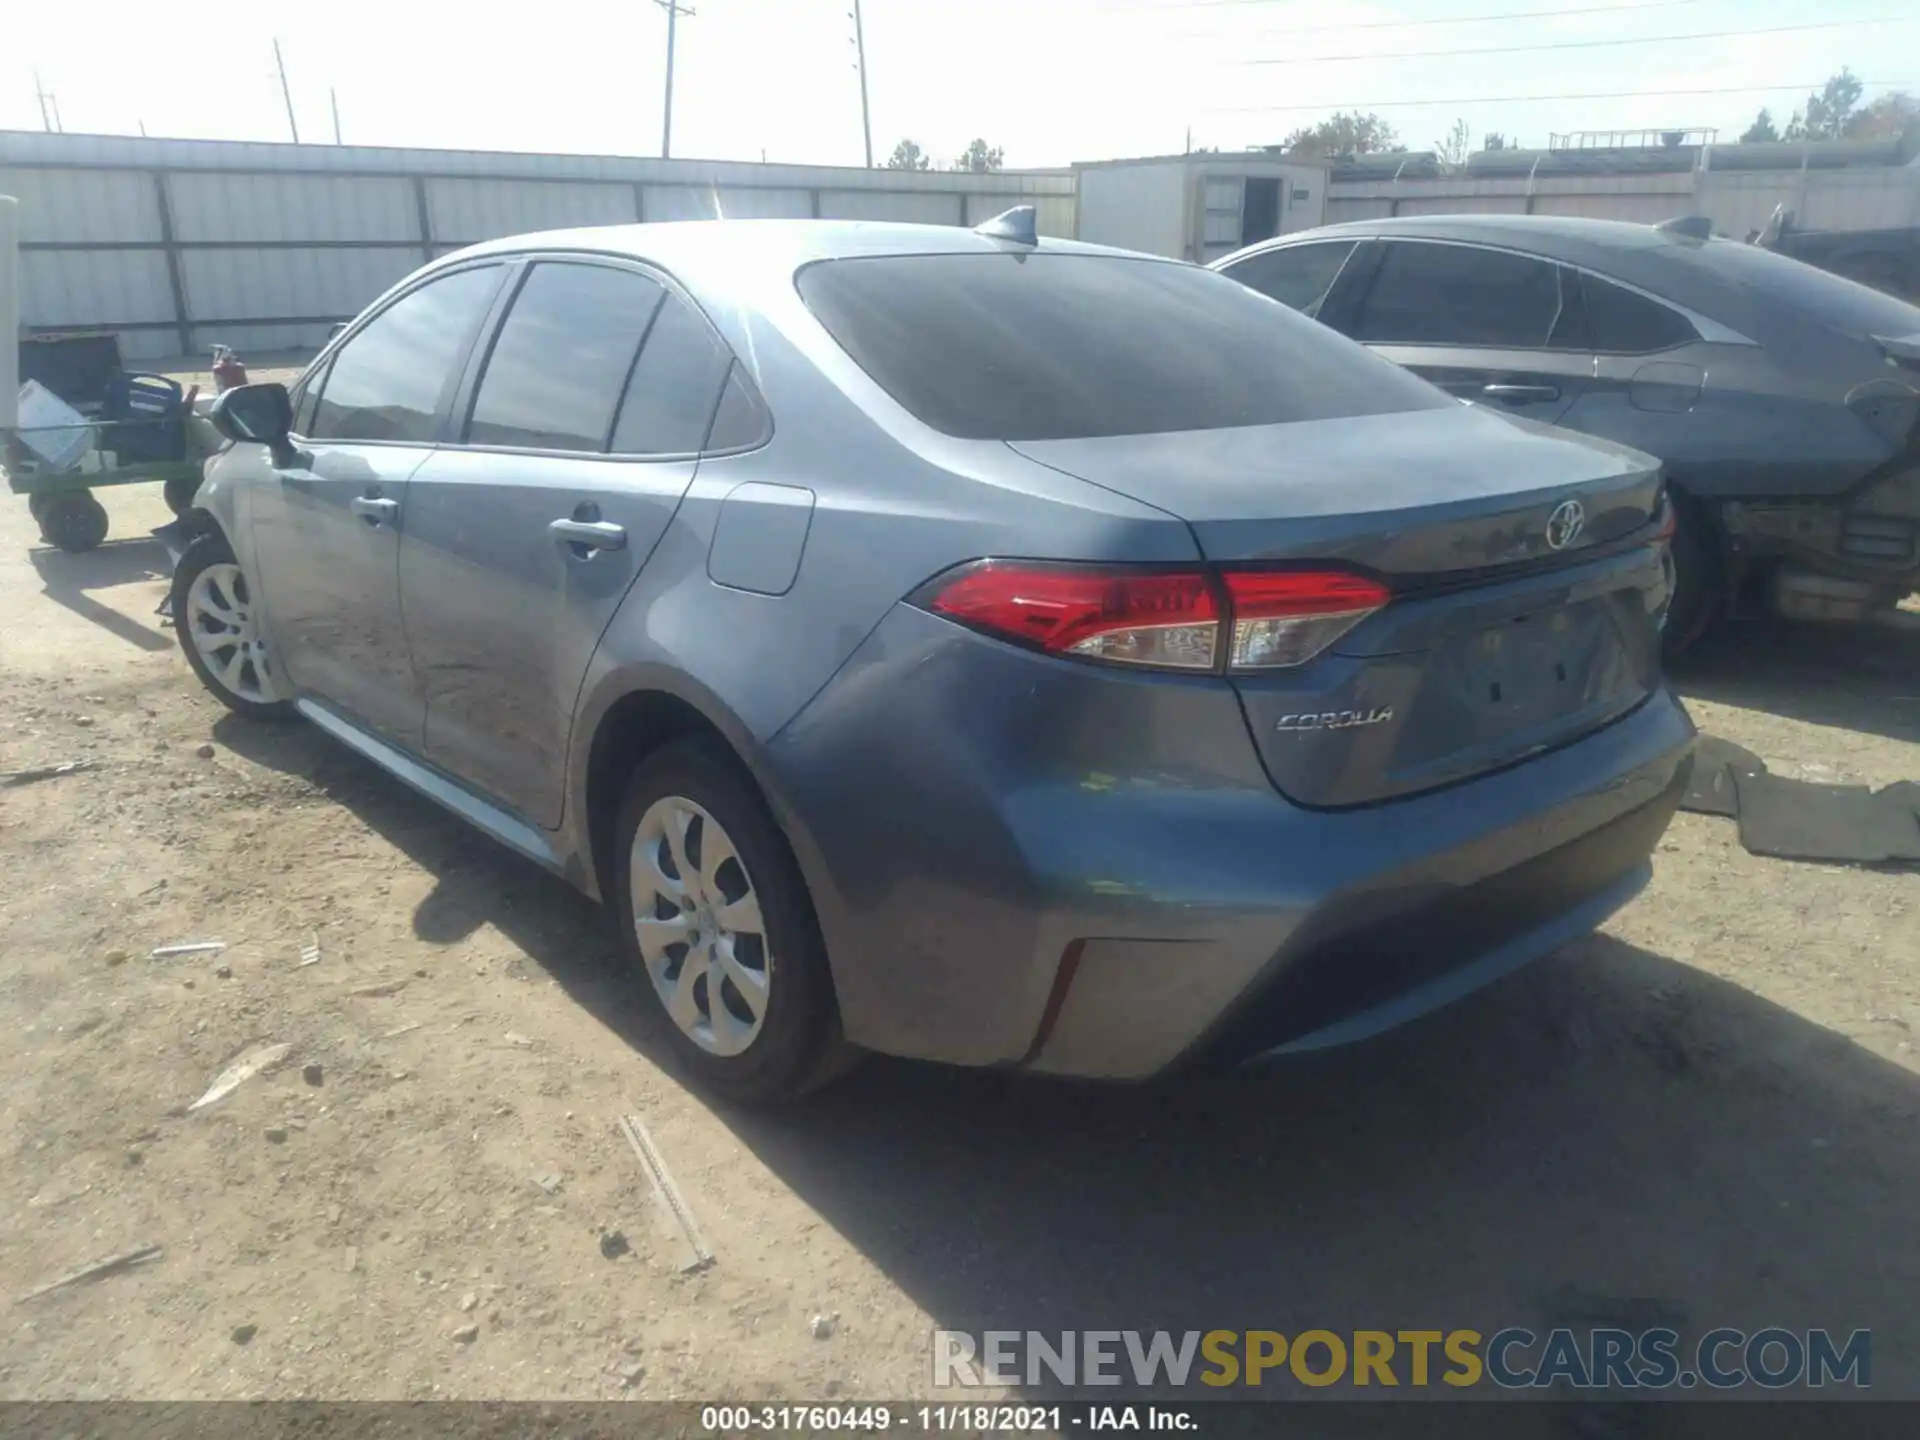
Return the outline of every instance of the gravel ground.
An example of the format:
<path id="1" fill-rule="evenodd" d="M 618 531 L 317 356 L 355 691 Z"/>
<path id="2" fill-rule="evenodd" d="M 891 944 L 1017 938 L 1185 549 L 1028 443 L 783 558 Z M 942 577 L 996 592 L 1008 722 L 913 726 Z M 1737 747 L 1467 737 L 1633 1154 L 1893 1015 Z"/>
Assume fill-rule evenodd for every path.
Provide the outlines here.
<path id="1" fill-rule="evenodd" d="M 1916 875 L 1758 860 L 1740 850 L 1731 822 L 1683 814 L 1662 845 L 1654 887 L 1596 938 L 1403 1033 L 1256 1077 L 1093 1089 L 875 1060 L 797 1112 L 769 1118 L 710 1105 L 671 1078 L 598 910 L 308 729 L 240 723 L 200 691 L 156 617 L 167 561 L 144 531 L 167 518 L 153 486 L 107 492 L 117 539 L 80 558 L 41 549 L 21 501 L 0 508 L 0 771 L 78 758 L 93 768 L 0 795 L 0 1293 L 12 1298 L 87 1262 L 146 1244 L 164 1247 L 148 1264 L 0 1310 L 0 1398 L 581 1398 L 909 1396 L 930 1394 L 929 1328 L 1495 1328 L 1659 1314 L 1696 1333 L 1714 1325 L 1873 1328 L 1875 1391 L 1919 1396 L 1920 914 Z M 1920 780 L 1920 645 L 1753 631 L 1717 643 L 1680 677 L 1699 724 L 1809 779 Z M 617 1117 L 643 1116 L 718 1254 L 709 1270 L 684 1275 Z M 186 1109 L 237 1056 L 285 1044 L 285 1061 L 200 1111 Z M 156 945 L 222 939 L 219 954 L 150 960 Z"/>

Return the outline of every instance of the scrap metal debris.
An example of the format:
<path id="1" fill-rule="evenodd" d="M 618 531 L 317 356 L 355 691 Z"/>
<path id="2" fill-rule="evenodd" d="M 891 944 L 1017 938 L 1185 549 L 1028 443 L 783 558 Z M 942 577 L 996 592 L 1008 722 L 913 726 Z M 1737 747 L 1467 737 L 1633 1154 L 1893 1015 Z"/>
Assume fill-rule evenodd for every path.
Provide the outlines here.
<path id="1" fill-rule="evenodd" d="M 407 978 L 397 978 L 355 988 L 349 991 L 348 995 L 353 998 L 381 998 L 390 996 L 405 988 L 408 983 Z"/>
<path id="2" fill-rule="evenodd" d="M 0 775 L 0 783 L 10 787 L 19 786 L 62 777 L 95 768 L 98 762 L 87 760 L 74 760 L 24 769 Z"/>
<path id="3" fill-rule="evenodd" d="M 677 1232 L 681 1254 L 675 1265 L 676 1270 L 683 1273 L 704 1268 L 713 1263 L 714 1255 L 701 1232 L 690 1208 L 668 1170 L 662 1154 L 637 1115 L 626 1115 L 619 1118 L 619 1128 L 650 1178 L 655 1200 L 670 1217 Z"/>
<path id="4" fill-rule="evenodd" d="M 158 947 L 150 952 L 150 958 L 159 959 L 201 954 L 217 953 L 227 948 L 225 941 L 211 941 L 188 942 Z"/>
<path id="5" fill-rule="evenodd" d="M 70 1286 L 87 1282 L 129 1269 L 158 1257 L 163 1253 L 163 1246 L 151 1244 L 110 1256 L 81 1267 L 18 1296 L 14 1303 L 21 1304 Z"/>
<path id="6" fill-rule="evenodd" d="M 321 952 L 317 932 L 311 932 L 308 941 L 302 948 L 299 961 L 295 968 L 301 968 L 318 963 L 321 958 Z"/>
<path id="7" fill-rule="evenodd" d="M 189 1107 L 189 1111 L 196 1111 L 218 1102 L 255 1075 L 269 1071 L 285 1061 L 292 1047 L 285 1042 L 256 1048 L 246 1053 L 218 1075 L 205 1093 Z"/>

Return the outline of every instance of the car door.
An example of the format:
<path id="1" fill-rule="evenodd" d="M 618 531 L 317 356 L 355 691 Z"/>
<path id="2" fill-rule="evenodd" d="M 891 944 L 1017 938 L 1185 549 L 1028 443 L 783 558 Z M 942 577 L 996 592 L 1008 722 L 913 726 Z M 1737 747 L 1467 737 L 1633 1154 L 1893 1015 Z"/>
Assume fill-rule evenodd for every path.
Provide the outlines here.
<path id="1" fill-rule="evenodd" d="M 538 825 L 558 824 L 572 713 L 584 672 L 601 634 L 667 526 L 691 480 L 732 363 L 731 355 L 699 311 L 660 276 L 621 261 L 543 256 L 523 261 L 490 345 L 476 356 L 456 404 L 456 442 L 437 451 L 412 477 L 400 570 L 408 640 L 426 698 L 425 755 L 452 774 Z"/>
<path id="2" fill-rule="evenodd" d="M 400 609 L 398 559 L 409 478 L 428 455 L 472 344 L 508 268 L 495 262 L 436 275 L 397 297 L 359 326 L 302 388 L 296 418 L 296 465 L 267 471 L 251 489 L 250 520 L 257 571 L 282 669 L 294 685 L 385 737 L 415 750 L 421 745 L 424 702 L 411 665 Z"/>
<path id="3" fill-rule="evenodd" d="M 1591 381 L 1595 360 L 1584 339 L 1563 318 L 1562 267 L 1550 261 L 1509 251 L 1451 242 L 1396 239 L 1366 247 L 1370 273 L 1357 278 L 1356 297 L 1342 327 L 1356 339 L 1458 397 L 1552 424 L 1565 414 Z"/>

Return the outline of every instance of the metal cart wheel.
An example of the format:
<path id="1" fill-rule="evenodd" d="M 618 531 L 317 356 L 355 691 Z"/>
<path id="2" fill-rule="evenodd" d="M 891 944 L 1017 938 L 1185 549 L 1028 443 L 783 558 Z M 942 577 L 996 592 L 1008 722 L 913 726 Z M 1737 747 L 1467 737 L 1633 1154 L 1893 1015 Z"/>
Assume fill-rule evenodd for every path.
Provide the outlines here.
<path id="1" fill-rule="evenodd" d="M 44 497 L 37 517 L 43 539 L 65 552 L 74 554 L 83 553 L 97 547 L 108 533 L 109 522 L 106 510 L 94 496 L 84 491 Z"/>

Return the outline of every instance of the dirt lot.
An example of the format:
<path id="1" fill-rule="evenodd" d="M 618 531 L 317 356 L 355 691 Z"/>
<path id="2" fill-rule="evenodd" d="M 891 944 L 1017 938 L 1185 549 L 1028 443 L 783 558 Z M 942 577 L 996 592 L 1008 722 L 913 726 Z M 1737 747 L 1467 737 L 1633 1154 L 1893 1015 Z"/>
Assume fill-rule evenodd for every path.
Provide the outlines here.
<path id="1" fill-rule="evenodd" d="M 1256 1078 L 1093 1090 L 876 1061 L 801 1111 L 771 1119 L 710 1106 L 661 1070 L 598 910 L 304 726 L 248 726 L 201 693 L 155 615 L 167 561 L 144 531 L 166 518 L 154 491 L 110 492 L 116 541 L 82 558 L 40 549 L 21 501 L 0 502 L 0 770 L 81 758 L 95 768 L 0 796 L 0 1325 L 0 1397 L 904 1397 L 929 1393 L 928 1328 L 1339 1328 L 1607 1322 L 1874 1329 L 1875 1390 L 1920 1396 L 1920 878 L 1746 856 L 1729 822 L 1682 815 L 1663 845 L 1655 887 L 1600 937 L 1408 1032 Z M 1791 774 L 1879 782 L 1920 777 L 1920 648 L 1757 635 L 1718 645 L 1684 677 L 1697 720 Z M 623 1112 L 645 1117 L 719 1257 L 704 1274 L 676 1274 L 638 1163 L 614 1127 Z M 12 1297 L 85 1262 L 146 1243 L 165 1250 L 140 1268 L 16 1305 Z M 238 1054 L 270 1041 L 292 1047 L 285 1064 L 198 1113 L 186 1108 Z M 154 946 L 213 938 L 229 947 L 215 956 L 152 960 Z M 617 1228 L 632 1250 L 609 1259 L 601 1240 Z"/>

